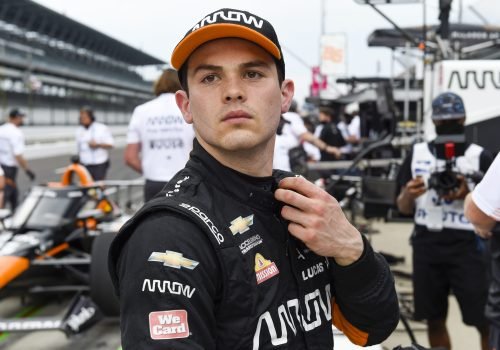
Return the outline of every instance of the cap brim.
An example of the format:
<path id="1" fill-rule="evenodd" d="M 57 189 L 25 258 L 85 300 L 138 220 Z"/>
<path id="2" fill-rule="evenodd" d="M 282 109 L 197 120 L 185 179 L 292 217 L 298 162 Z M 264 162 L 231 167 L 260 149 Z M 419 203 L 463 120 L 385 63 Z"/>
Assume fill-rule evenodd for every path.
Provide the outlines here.
<path id="1" fill-rule="evenodd" d="M 183 39 L 176 47 L 173 52 L 171 58 L 171 63 L 174 68 L 178 70 L 192 53 L 194 51 L 203 44 L 209 41 L 222 38 L 239 38 L 248 40 L 260 46 L 267 51 L 278 60 L 281 59 L 280 49 L 269 39 L 256 31 L 244 26 L 240 25 L 225 23 L 218 24 L 211 24 L 196 30 L 185 37 Z"/>

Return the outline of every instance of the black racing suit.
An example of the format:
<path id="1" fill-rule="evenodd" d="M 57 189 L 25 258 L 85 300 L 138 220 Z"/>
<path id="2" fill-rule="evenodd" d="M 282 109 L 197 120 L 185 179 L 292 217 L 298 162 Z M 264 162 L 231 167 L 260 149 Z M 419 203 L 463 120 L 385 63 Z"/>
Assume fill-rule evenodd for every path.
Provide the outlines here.
<path id="1" fill-rule="evenodd" d="M 316 255 L 287 232 L 287 224 L 280 216 L 280 203 L 274 199 L 273 193 L 280 179 L 291 174 L 275 171 L 272 177 L 254 178 L 239 173 L 220 164 L 196 142 L 191 157 L 184 169 L 177 174 L 157 197 L 146 204 L 122 229 L 110 248 L 110 271 L 121 300 L 121 320 L 122 342 L 124 349 L 220 349 L 333 349 L 332 316 L 337 327 L 359 344 L 368 345 L 381 342 L 390 334 L 398 323 L 399 311 L 392 276 L 384 259 L 377 255 L 363 237 L 365 248 L 361 258 L 350 266 L 341 267 L 332 260 Z"/>

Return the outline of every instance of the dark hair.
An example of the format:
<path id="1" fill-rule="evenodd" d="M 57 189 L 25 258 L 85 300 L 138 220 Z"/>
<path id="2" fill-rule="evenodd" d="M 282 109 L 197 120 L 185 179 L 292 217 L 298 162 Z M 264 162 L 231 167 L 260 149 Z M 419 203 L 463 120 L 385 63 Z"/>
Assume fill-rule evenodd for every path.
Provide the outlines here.
<path id="1" fill-rule="evenodd" d="M 187 70 L 189 59 L 190 58 L 188 58 L 181 67 L 178 72 L 177 71 L 180 84 L 183 90 L 188 94 L 189 94 L 188 88 L 187 75 Z M 280 61 L 273 57 L 273 61 L 274 61 L 276 66 L 278 77 L 278 82 L 280 87 L 285 78 L 284 71 L 280 67 L 282 66 L 280 62 Z"/>
<path id="2" fill-rule="evenodd" d="M 333 118 L 335 115 L 335 113 L 333 109 L 329 107 L 320 107 L 319 110 L 319 112 L 327 115 Z"/>
<path id="3" fill-rule="evenodd" d="M 95 115 L 93 109 L 89 106 L 82 106 L 80 109 L 81 113 L 83 110 L 83 112 L 87 113 L 92 122 L 96 121 L 95 120 Z"/>
<path id="4" fill-rule="evenodd" d="M 158 96 L 164 93 L 174 93 L 178 90 L 181 90 L 182 88 L 178 78 L 177 73 L 174 69 L 169 68 L 164 70 L 162 74 L 155 82 L 153 86 L 154 94 Z"/>
<path id="5" fill-rule="evenodd" d="M 18 117 L 23 117 L 27 115 L 24 112 L 17 108 L 13 108 L 9 113 L 9 118 L 12 119 Z"/>

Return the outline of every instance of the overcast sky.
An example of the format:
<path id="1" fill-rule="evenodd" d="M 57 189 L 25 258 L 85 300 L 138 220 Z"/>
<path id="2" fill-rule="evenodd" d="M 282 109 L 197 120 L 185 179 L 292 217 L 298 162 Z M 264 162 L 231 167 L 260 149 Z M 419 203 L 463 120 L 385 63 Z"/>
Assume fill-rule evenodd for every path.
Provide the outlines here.
<path id="1" fill-rule="evenodd" d="M 176 44 L 191 27 L 206 14 L 223 7 L 229 7 L 250 11 L 270 21 L 275 28 L 284 51 L 288 77 L 296 81 L 296 96 L 300 102 L 307 95 L 311 78 L 310 66 L 319 64 L 319 40 L 321 32 L 321 0 L 145 0 L 35 0 L 39 3 L 54 10 L 169 63 L 171 53 Z M 354 0 L 326 0 L 324 13 L 325 23 L 325 33 L 346 33 L 348 40 L 348 47 L 347 51 L 349 76 L 389 75 L 391 65 L 390 50 L 382 48 L 367 48 L 367 37 L 374 29 L 391 27 L 389 23 L 367 5 L 358 5 Z M 460 2 L 463 6 L 462 17 L 465 22 L 479 23 L 478 17 L 469 10 L 468 6 L 473 5 L 482 12 L 492 24 L 500 25 L 500 5 L 497 0 L 454 0 L 451 21 L 458 21 Z M 378 7 L 401 26 L 421 25 L 423 20 L 423 4 L 406 4 L 404 5 L 386 5 Z M 438 0 L 427 0 L 427 24 L 436 24 L 438 15 Z M 153 79 L 152 74 L 150 70 L 148 78 Z M 300 56 L 301 60 L 295 59 L 294 55 Z"/>

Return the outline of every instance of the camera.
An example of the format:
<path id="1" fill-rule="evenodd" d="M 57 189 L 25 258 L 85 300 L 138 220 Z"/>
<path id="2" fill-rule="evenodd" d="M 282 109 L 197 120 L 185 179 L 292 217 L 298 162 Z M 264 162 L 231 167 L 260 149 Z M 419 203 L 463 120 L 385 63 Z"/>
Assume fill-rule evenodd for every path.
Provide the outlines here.
<path id="1" fill-rule="evenodd" d="M 455 158 L 461 156 L 465 153 L 465 135 L 441 135 L 436 138 L 434 143 L 435 147 L 435 154 L 436 158 L 445 160 L 445 169 L 440 171 L 439 170 L 431 173 L 427 184 L 429 189 L 434 189 L 440 198 L 454 191 L 460 187 L 460 181 L 458 177 L 459 173 L 453 170 L 455 166 Z"/>
<path id="2" fill-rule="evenodd" d="M 428 188 L 435 190 L 439 197 L 443 197 L 449 193 L 454 191 L 460 187 L 460 182 L 458 178 L 458 174 L 450 169 L 445 170 L 440 172 L 435 172 L 431 174 L 428 183 Z"/>

